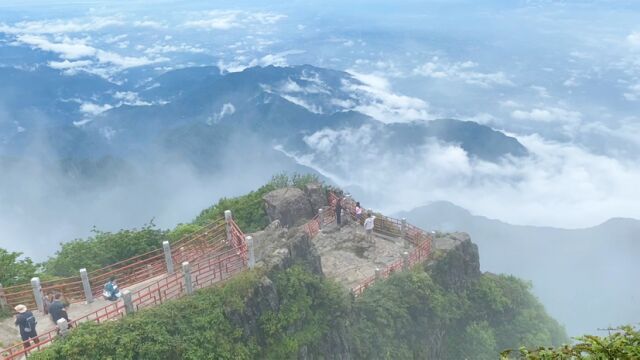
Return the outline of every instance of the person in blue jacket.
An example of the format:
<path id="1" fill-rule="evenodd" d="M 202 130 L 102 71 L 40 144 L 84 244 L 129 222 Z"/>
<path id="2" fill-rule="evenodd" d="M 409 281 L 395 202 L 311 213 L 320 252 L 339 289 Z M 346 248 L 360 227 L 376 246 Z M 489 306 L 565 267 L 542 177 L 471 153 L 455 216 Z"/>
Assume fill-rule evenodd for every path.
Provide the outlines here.
<path id="1" fill-rule="evenodd" d="M 108 282 L 104 285 L 103 296 L 108 300 L 112 301 L 116 301 L 120 298 L 121 294 L 118 288 L 118 286 L 115 280 L 115 277 L 111 277 Z"/>

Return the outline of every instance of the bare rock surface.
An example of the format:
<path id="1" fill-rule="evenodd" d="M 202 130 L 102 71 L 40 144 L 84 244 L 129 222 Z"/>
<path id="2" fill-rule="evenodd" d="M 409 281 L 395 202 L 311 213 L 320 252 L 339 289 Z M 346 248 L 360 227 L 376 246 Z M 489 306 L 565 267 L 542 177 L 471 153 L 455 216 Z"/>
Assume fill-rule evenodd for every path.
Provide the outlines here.
<path id="1" fill-rule="evenodd" d="M 289 227 L 302 224 L 304 220 L 312 218 L 315 214 L 308 196 L 305 192 L 300 189 L 293 187 L 288 187 L 268 192 L 263 198 L 265 205 L 266 211 L 270 221 L 278 220 L 282 226 Z"/>
<path id="2" fill-rule="evenodd" d="M 412 247 L 405 247 L 404 242 L 399 239 L 389 238 L 374 234 L 372 242 L 366 241 L 364 229 L 358 223 L 352 222 L 339 228 L 333 225 L 325 229 L 312 240 L 321 257 L 323 271 L 325 275 L 336 280 L 349 288 L 355 287 L 364 279 L 375 274 L 375 268 L 383 268 L 401 258 L 404 251 L 410 252 Z"/>

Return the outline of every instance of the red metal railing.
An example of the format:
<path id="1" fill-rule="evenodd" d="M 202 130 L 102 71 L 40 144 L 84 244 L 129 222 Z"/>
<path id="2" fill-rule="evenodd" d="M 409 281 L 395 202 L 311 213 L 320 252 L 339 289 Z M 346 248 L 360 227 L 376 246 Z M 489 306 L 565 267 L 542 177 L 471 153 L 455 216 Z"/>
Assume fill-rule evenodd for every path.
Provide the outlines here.
<path id="1" fill-rule="evenodd" d="M 89 276 L 92 292 L 96 295 L 101 294 L 103 284 L 112 276 L 116 277 L 122 286 L 130 286 L 148 278 L 149 274 L 157 275 L 163 272 L 165 267 L 163 248 L 155 250 L 126 259 L 90 272 Z M 224 221 L 220 219 L 207 225 L 196 233 L 188 235 L 172 244 L 173 253 L 175 259 L 176 249 L 182 248 L 185 252 L 203 250 L 211 240 L 219 239 L 224 233 Z M 66 300 L 72 303 L 85 300 L 81 279 L 79 275 L 71 277 L 41 282 L 42 290 L 44 294 L 52 292 L 62 292 Z M 23 284 L 4 288 L 4 297 L 6 302 L 10 307 L 19 304 L 24 304 L 32 308 L 36 306 L 32 288 L 30 284 Z M 186 258 L 193 258 L 191 254 Z"/>
<path id="2" fill-rule="evenodd" d="M 218 243 L 202 248 L 194 248 L 192 252 L 180 254 L 175 257 L 186 261 L 190 258 L 192 284 L 194 289 L 204 288 L 223 281 L 242 271 L 246 267 L 247 246 L 242 232 L 235 223 L 231 220 L 232 232 L 231 248 L 225 250 L 226 245 L 222 237 Z M 136 310 L 161 304 L 169 300 L 181 297 L 187 293 L 184 283 L 184 273 L 177 271 L 173 274 L 168 274 L 148 285 L 132 293 L 132 302 Z M 81 323 L 91 321 L 98 323 L 120 319 L 125 315 L 125 307 L 123 301 L 116 301 L 70 322 L 73 328 Z M 59 330 L 55 328 L 38 336 L 39 343 L 25 348 L 22 343 L 0 351 L 0 357 L 4 359 L 18 359 L 47 345 L 57 338 Z M 219 233 L 226 236 L 226 231 Z"/>
<path id="3" fill-rule="evenodd" d="M 401 237 L 415 246 L 409 254 L 408 259 L 410 267 L 427 259 L 431 252 L 432 236 L 421 229 L 404 221 L 404 235 L 402 230 L 403 224 L 402 220 L 389 217 L 378 214 L 374 221 L 374 232 L 393 237 Z M 386 278 L 396 271 L 401 271 L 403 267 L 403 260 L 399 259 L 380 270 L 380 278 Z M 376 281 L 375 274 L 362 280 L 352 291 L 355 296 L 359 296 L 370 286 Z M 335 205 L 339 197 L 334 192 L 329 192 L 328 199 L 330 206 L 334 211 L 325 211 L 325 219 L 332 215 L 329 221 L 325 221 L 325 223 L 330 223 L 335 220 Z M 356 202 L 350 198 L 342 198 L 341 204 L 343 209 L 351 218 L 355 219 L 355 208 Z M 318 215 L 305 225 L 305 229 L 311 238 L 315 237 L 319 231 L 318 222 Z M 361 223 L 366 215 L 362 215 Z"/>

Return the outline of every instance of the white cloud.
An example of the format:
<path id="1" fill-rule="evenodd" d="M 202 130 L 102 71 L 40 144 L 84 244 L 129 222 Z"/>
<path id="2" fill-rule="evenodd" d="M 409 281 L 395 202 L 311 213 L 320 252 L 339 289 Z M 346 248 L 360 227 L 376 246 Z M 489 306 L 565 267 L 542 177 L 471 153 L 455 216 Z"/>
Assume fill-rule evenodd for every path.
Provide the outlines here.
<path id="1" fill-rule="evenodd" d="M 138 93 L 127 91 L 117 92 L 112 96 L 117 100 L 120 100 L 116 108 L 122 105 L 141 106 L 147 106 L 152 105 L 152 103 L 144 101 L 140 99 Z"/>
<path id="2" fill-rule="evenodd" d="M 204 53 L 205 49 L 195 46 L 183 43 L 179 45 L 168 45 L 156 44 L 153 46 L 148 48 L 143 51 L 147 54 L 163 54 L 175 52 L 192 53 Z"/>
<path id="3" fill-rule="evenodd" d="M 59 42 L 52 42 L 43 36 L 35 35 L 20 35 L 15 39 L 19 42 L 46 51 L 53 52 L 59 54 L 62 58 L 72 60 L 92 56 L 96 53 L 96 49 L 86 44 L 84 40 L 65 37 Z"/>
<path id="4" fill-rule="evenodd" d="M 207 123 L 210 125 L 219 123 L 222 119 L 228 116 L 233 115 L 236 111 L 236 110 L 235 106 L 231 103 L 226 103 L 222 105 L 222 106 L 219 113 L 214 114 L 210 117 L 207 119 Z"/>
<path id="5" fill-rule="evenodd" d="M 532 85 L 531 88 L 531 89 L 535 91 L 539 97 L 544 98 L 550 98 L 550 96 L 548 90 L 543 86 Z"/>
<path id="6" fill-rule="evenodd" d="M 544 108 L 534 108 L 530 110 L 514 110 L 511 114 L 512 118 L 519 120 L 528 120 L 536 122 L 552 123 L 552 122 L 576 124 L 580 122 L 582 118 L 582 114 L 580 112 L 568 110 L 556 107 L 548 107 Z"/>
<path id="7" fill-rule="evenodd" d="M 429 109 L 429 105 L 423 100 L 416 98 L 397 94 L 393 92 L 387 79 L 377 75 L 357 73 L 351 70 L 348 72 L 358 81 L 343 80 L 343 90 L 351 94 L 356 106 L 352 109 L 363 113 L 385 123 L 410 121 L 415 120 L 426 120 L 434 118 Z"/>
<path id="8" fill-rule="evenodd" d="M 519 141 L 527 147 L 531 155 L 523 158 L 511 158 L 499 163 L 487 162 L 470 158 L 459 146 L 434 142 L 400 151 L 383 148 L 367 125 L 356 129 L 331 130 L 325 129 L 305 137 L 304 141 L 314 151 L 306 154 L 287 154 L 316 169 L 343 187 L 358 189 L 361 195 L 360 201 L 366 201 L 366 205 L 389 213 L 422 205 L 430 201 L 443 200 L 451 201 L 475 213 L 518 224 L 570 227 L 592 226 L 615 216 L 627 216 L 640 217 L 637 201 L 640 197 L 640 164 L 634 160 L 622 160 L 595 154 L 575 145 L 548 141 L 537 135 L 518 137 Z"/>
<path id="9" fill-rule="evenodd" d="M 300 50 L 295 50 L 295 49 L 272 54 L 268 54 L 260 58 L 254 58 L 250 61 L 244 56 L 238 56 L 233 61 L 227 62 L 218 59 L 217 66 L 222 72 L 240 72 L 247 68 L 257 66 L 267 66 L 271 65 L 279 67 L 289 66 L 288 65 L 287 57 L 291 55 L 303 54 L 306 51 Z"/>
<path id="10" fill-rule="evenodd" d="M 200 19 L 187 21 L 183 26 L 190 28 L 196 28 L 206 30 L 227 30 L 238 27 L 252 27 L 258 25 L 272 25 L 287 17 L 286 15 L 269 12 L 250 12 L 235 10 L 213 10 L 205 13 L 204 17 Z"/>
<path id="11" fill-rule="evenodd" d="M 309 102 L 302 98 L 296 97 L 289 95 L 282 94 L 281 96 L 288 101 L 299 106 L 303 107 L 313 113 L 320 114 L 324 113 L 321 107 L 315 104 Z"/>
<path id="12" fill-rule="evenodd" d="M 624 98 L 629 101 L 640 101 L 640 83 L 636 83 L 638 84 L 629 85 L 628 90 L 628 91 L 623 94 Z"/>
<path id="13" fill-rule="evenodd" d="M 156 21 L 147 20 L 144 20 L 140 21 L 136 21 L 132 24 L 136 27 L 144 28 L 159 29 L 166 29 L 167 27 L 166 25 L 160 22 Z"/>
<path id="14" fill-rule="evenodd" d="M 627 42 L 633 47 L 635 47 L 640 48 L 640 31 L 636 31 L 631 33 L 626 37 Z"/>
<path id="15" fill-rule="evenodd" d="M 93 62 L 89 60 L 85 60 L 73 61 L 65 60 L 60 62 L 52 61 L 48 63 L 48 66 L 54 69 L 63 70 L 70 70 L 74 69 L 81 68 L 91 65 Z"/>
<path id="16" fill-rule="evenodd" d="M 484 87 L 490 87 L 494 85 L 512 86 L 513 84 L 506 74 L 502 72 L 485 73 L 472 70 L 478 67 L 477 63 L 470 61 L 449 63 L 434 56 L 430 61 L 415 68 L 412 72 L 416 75 L 434 78 L 435 79 L 444 79 L 462 81 L 468 84 L 478 85 Z"/>
<path id="17" fill-rule="evenodd" d="M 80 109 L 79 110 L 83 113 L 87 115 L 97 115 L 113 108 L 113 106 L 108 104 L 104 104 L 102 105 L 93 103 L 85 102 L 80 105 Z"/>
<path id="18" fill-rule="evenodd" d="M 5 24 L 0 24 L 0 32 L 15 34 L 55 34 L 74 33 L 98 31 L 107 27 L 125 25 L 121 19 L 113 17 L 93 17 L 86 19 L 59 20 L 29 21 L 18 22 L 12 26 Z"/>
<path id="19" fill-rule="evenodd" d="M 169 61 L 169 59 L 165 57 L 161 57 L 149 58 L 145 56 L 139 57 L 135 57 L 125 56 L 112 52 L 100 50 L 97 50 L 96 57 L 100 63 L 107 63 L 115 65 L 122 69 L 124 69 L 152 64 Z"/>

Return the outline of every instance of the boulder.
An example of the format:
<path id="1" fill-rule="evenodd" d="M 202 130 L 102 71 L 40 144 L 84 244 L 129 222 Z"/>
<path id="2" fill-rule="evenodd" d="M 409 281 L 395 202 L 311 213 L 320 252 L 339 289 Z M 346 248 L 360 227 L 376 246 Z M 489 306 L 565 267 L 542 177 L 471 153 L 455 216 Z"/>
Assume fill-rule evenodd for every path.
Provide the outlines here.
<path id="1" fill-rule="evenodd" d="M 324 189 L 321 183 L 310 183 L 304 186 L 304 191 L 308 199 L 313 210 L 314 214 L 317 213 L 318 209 L 322 208 L 328 205 L 327 201 L 327 197 Z"/>
<path id="2" fill-rule="evenodd" d="M 263 198 L 265 205 L 267 214 L 271 222 L 279 220 L 281 226 L 288 227 L 292 227 L 300 224 L 313 217 L 315 213 L 305 192 L 297 188 L 292 187 L 288 187 L 268 192 Z"/>

